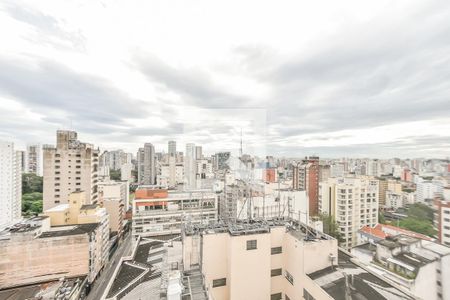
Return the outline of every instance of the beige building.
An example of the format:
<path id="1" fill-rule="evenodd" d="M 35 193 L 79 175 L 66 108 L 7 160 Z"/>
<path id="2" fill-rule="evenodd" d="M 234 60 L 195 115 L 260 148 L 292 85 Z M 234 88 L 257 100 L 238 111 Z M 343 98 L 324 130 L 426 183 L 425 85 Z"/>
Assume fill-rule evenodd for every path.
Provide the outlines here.
<path id="1" fill-rule="evenodd" d="M 44 211 L 44 215 L 49 217 L 51 227 L 70 225 L 91 224 L 93 223 L 98 224 L 98 229 L 99 235 L 97 238 L 101 252 L 101 267 L 107 262 L 109 250 L 110 223 L 108 214 L 106 208 L 102 208 L 97 204 L 86 204 L 87 201 L 85 192 L 75 192 L 70 194 L 68 204 L 61 204 L 48 210 Z"/>
<path id="2" fill-rule="evenodd" d="M 395 179 L 390 179 L 382 178 L 382 177 L 377 179 L 379 179 L 379 203 L 380 209 L 390 208 L 389 207 L 387 201 L 387 197 L 388 197 L 387 193 L 390 192 L 390 194 L 401 194 L 402 192 L 402 186 L 400 182 Z"/>
<path id="3" fill-rule="evenodd" d="M 83 143 L 77 140 L 77 133 L 74 131 L 69 131 L 57 130 L 57 143 L 56 147 L 45 145 L 43 151 L 44 182 L 43 191 L 43 197 L 44 201 L 43 205 L 44 211 L 60 204 L 66 204 L 68 200 L 68 195 L 77 191 L 85 191 L 89 203 L 94 203 L 97 201 L 98 163 L 99 150 L 94 148 L 92 144 Z"/>
<path id="4" fill-rule="evenodd" d="M 117 233 L 119 238 L 123 235 L 124 221 L 124 216 L 126 212 L 130 206 L 129 201 L 129 185 L 128 181 L 108 181 L 104 182 L 100 182 L 98 186 L 99 196 L 99 204 L 106 209 L 109 215 L 110 221 L 110 228 L 112 233 Z"/>
<path id="5" fill-rule="evenodd" d="M 50 227 L 50 218 L 43 216 L 39 216 L 17 224 L 6 230 L 0 232 L 0 289 L 56 280 L 66 277 L 88 276 L 88 282 L 92 283 L 104 265 L 108 254 L 104 247 L 104 232 L 100 223 L 89 223 L 85 224 Z"/>
<path id="6" fill-rule="evenodd" d="M 207 226 L 186 224 L 182 232 L 183 250 L 183 269 L 190 274 L 200 273 L 209 299 L 220 300 L 245 300 L 249 299 L 294 300 L 305 299 L 309 300 L 354 299 L 385 299 L 396 300 L 412 298 L 368 272 L 352 261 L 350 255 L 338 250 L 337 241 L 301 223 L 287 219 L 283 220 L 247 223 L 237 223 L 232 226 L 218 224 Z M 186 280 L 190 289 L 194 280 Z M 380 297 L 366 298 L 370 295 Z"/>
<path id="7" fill-rule="evenodd" d="M 374 227 L 378 222 L 378 199 L 379 201 L 378 192 L 379 192 L 378 181 L 368 176 L 360 176 L 358 177 L 330 178 L 325 182 L 319 183 L 319 211 L 324 214 L 333 216 L 338 225 L 343 240 L 340 246 L 347 249 L 357 245 L 357 233 L 360 228 L 366 226 Z"/>

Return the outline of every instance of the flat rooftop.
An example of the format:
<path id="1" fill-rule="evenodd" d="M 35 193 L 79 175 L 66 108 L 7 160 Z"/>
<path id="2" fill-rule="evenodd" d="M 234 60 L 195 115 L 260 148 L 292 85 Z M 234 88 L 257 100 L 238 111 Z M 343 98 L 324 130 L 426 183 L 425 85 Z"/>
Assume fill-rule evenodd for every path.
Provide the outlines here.
<path id="1" fill-rule="evenodd" d="M 63 300 L 68 299 L 74 293 L 78 291 L 82 286 L 86 278 L 85 276 L 82 277 L 68 278 L 63 281 L 54 281 L 30 285 L 0 290 L 0 300 L 7 300 L 40 299 L 44 300 L 49 299 L 59 299 Z"/>
<path id="2" fill-rule="evenodd" d="M 86 223 L 88 224 L 69 225 L 52 227 L 49 231 L 42 232 L 42 234 L 37 238 L 46 238 L 57 237 L 75 235 L 85 234 L 93 232 L 99 225 L 101 223 Z"/>
<path id="3" fill-rule="evenodd" d="M 361 300 L 396 300 L 415 299 L 412 296 L 405 293 L 378 277 L 370 273 L 365 269 L 353 262 L 353 257 L 340 249 L 338 252 L 338 264 L 332 268 L 331 266 L 307 275 L 313 280 L 326 292 L 334 299 L 339 300 L 346 300 L 350 299 Z"/>
<path id="4" fill-rule="evenodd" d="M 182 233 L 188 236 L 200 233 L 207 234 L 222 233 L 227 232 L 231 235 L 235 236 L 266 233 L 270 232 L 271 228 L 280 227 L 286 227 L 286 230 L 292 235 L 298 239 L 307 241 L 328 240 L 335 239 L 330 236 L 316 230 L 305 224 L 289 218 L 277 218 L 269 220 L 237 220 L 233 223 L 226 223 L 219 221 L 212 224 L 202 224 L 184 223 Z"/>
<path id="5" fill-rule="evenodd" d="M 398 247 L 407 246 L 416 243 L 420 241 L 420 239 L 402 234 L 391 237 L 392 236 L 390 236 L 385 239 L 378 242 L 378 244 L 379 244 L 386 247 L 390 249 L 393 249 Z"/>

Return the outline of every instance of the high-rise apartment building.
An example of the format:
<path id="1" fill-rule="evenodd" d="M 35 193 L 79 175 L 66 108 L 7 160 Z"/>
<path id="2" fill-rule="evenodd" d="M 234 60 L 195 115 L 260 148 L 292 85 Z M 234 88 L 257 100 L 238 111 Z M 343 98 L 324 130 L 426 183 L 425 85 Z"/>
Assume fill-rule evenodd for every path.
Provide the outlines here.
<path id="1" fill-rule="evenodd" d="M 435 215 L 435 224 L 434 224 L 438 231 L 438 238 L 441 243 L 447 246 L 450 246 L 450 200 L 446 200 L 442 197 L 436 197 L 434 201 Z"/>
<path id="2" fill-rule="evenodd" d="M 187 143 L 189 144 L 186 144 L 186 149 L 184 165 L 185 169 L 185 188 L 190 189 L 192 189 L 196 187 L 196 149 L 195 144 L 191 143 Z"/>
<path id="3" fill-rule="evenodd" d="M 60 204 L 68 203 L 68 197 L 71 193 L 79 191 L 85 191 L 89 203 L 97 203 L 97 191 L 99 150 L 94 148 L 92 144 L 80 142 L 77 138 L 77 132 L 73 131 L 57 130 L 57 146 L 44 145 L 43 149 L 44 155 L 44 176 L 43 197 L 44 201 L 43 205 L 44 211 Z"/>
<path id="4" fill-rule="evenodd" d="M 168 152 L 169 156 L 174 157 L 176 156 L 176 141 L 169 141 L 168 144 Z"/>
<path id="5" fill-rule="evenodd" d="M 198 161 L 199 160 L 203 158 L 202 147 L 203 146 L 196 146 L 195 149 L 195 157 Z"/>
<path id="6" fill-rule="evenodd" d="M 25 164 L 25 172 L 29 173 L 33 173 L 39 176 L 43 176 L 43 167 L 42 146 L 39 144 L 32 144 L 27 146 Z"/>
<path id="7" fill-rule="evenodd" d="M 21 156 L 20 152 L 14 150 L 14 144 L 11 142 L 4 142 L 0 141 L 0 227 L 2 227 L 20 219 L 21 215 L 21 181 Z"/>
<path id="8" fill-rule="evenodd" d="M 317 215 L 319 211 L 318 206 L 319 180 L 319 157 L 309 157 L 294 165 L 293 174 L 293 190 L 299 190 L 306 191 L 309 199 L 309 208 L 311 216 Z"/>
<path id="9" fill-rule="evenodd" d="M 138 183 L 149 185 L 154 185 L 156 182 L 156 166 L 155 149 L 152 143 L 145 143 L 143 148 L 139 148 L 137 156 L 138 168 Z"/>
<path id="10" fill-rule="evenodd" d="M 362 177 L 331 178 L 326 182 L 319 183 L 319 212 L 332 216 L 338 225 L 342 240 L 341 246 L 347 249 L 349 249 L 357 244 L 357 234 L 359 229 L 364 226 L 374 227 L 378 222 L 379 194 L 378 180 L 375 180 L 370 177 Z"/>

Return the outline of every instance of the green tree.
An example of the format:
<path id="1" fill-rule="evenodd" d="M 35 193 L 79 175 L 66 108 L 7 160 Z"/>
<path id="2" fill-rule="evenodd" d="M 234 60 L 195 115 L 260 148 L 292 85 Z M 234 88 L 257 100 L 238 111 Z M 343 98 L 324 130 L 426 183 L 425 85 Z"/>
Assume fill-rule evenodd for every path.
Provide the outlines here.
<path id="1" fill-rule="evenodd" d="M 322 214 L 318 216 L 323 223 L 323 229 L 324 233 L 329 235 L 335 238 L 340 242 L 342 242 L 342 236 L 339 230 L 339 227 L 333 216 L 328 215 L 326 214 Z"/>
<path id="2" fill-rule="evenodd" d="M 429 221 L 425 219 L 420 219 L 412 217 L 408 217 L 399 221 L 399 226 L 406 229 L 432 237 L 436 234 L 436 230 L 433 227 L 432 222 Z"/>
<path id="3" fill-rule="evenodd" d="M 43 178 L 34 174 L 30 173 L 23 173 L 22 176 L 22 211 L 23 215 L 28 216 L 41 213 L 43 209 Z"/>
<path id="4" fill-rule="evenodd" d="M 386 224 L 386 222 L 385 217 L 383 212 L 382 214 L 381 210 L 378 215 L 378 223 L 382 224 Z"/>
<path id="5" fill-rule="evenodd" d="M 416 203 L 412 205 L 411 205 L 408 210 L 408 217 L 415 218 L 421 220 L 427 220 L 433 223 L 434 213 L 433 209 L 426 205 L 421 203 Z"/>
<path id="6" fill-rule="evenodd" d="M 120 170 L 116 170 L 110 169 L 110 179 L 113 180 L 121 180 L 121 172 Z"/>
<path id="7" fill-rule="evenodd" d="M 22 194 L 25 194 L 35 192 L 43 192 L 43 177 L 32 173 L 26 173 L 22 174 Z"/>

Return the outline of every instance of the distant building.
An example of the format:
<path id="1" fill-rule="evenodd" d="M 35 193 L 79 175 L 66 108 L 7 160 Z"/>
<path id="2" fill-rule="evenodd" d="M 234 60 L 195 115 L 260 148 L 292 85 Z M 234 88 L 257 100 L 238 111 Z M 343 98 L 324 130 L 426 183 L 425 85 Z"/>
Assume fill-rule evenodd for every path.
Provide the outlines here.
<path id="1" fill-rule="evenodd" d="M 138 171 L 138 183 L 143 184 L 150 185 L 154 185 L 156 182 L 156 157 L 155 150 L 154 146 L 150 143 L 145 143 L 144 148 L 140 148 L 137 155 Z"/>
<path id="2" fill-rule="evenodd" d="M 319 189 L 319 206 L 320 212 L 333 217 L 337 223 L 343 240 L 341 246 L 347 249 L 357 245 L 357 233 L 360 228 L 367 225 L 373 227 L 378 223 L 378 190 L 379 192 L 378 181 L 370 177 L 359 176 L 361 177 L 329 178 L 328 182 L 321 182 Z"/>
<path id="3" fill-rule="evenodd" d="M 104 182 L 99 182 L 99 204 L 106 209 L 110 219 L 110 225 L 111 233 L 116 233 L 119 238 L 123 236 L 123 232 L 125 224 L 124 218 L 125 216 L 125 212 L 129 210 L 130 206 L 129 197 L 129 185 L 128 181 L 108 181 Z"/>
<path id="4" fill-rule="evenodd" d="M 187 189 L 195 189 L 196 187 L 196 149 L 195 144 L 191 143 L 187 143 L 189 144 L 186 144 L 186 150 L 184 164 L 185 187 Z"/>
<path id="5" fill-rule="evenodd" d="M 25 162 L 25 172 L 35 174 L 39 176 L 43 176 L 43 159 L 42 146 L 39 144 L 33 144 L 31 145 L 27 145 L 26 155 Z"/>
<path id="6" fill-rule="evenodd" d="M 229 152 L 218 152 L 220 153 L 216 153 L 213 157 L 213 166 L 214 170 L 222 170 L 229 169 L 229 165 L 228 163 L 231 156 L 231 153 Z"/>
<path id="7" fill-rule="evenodd" d="M 22 189 L 21 166 L 21 154 L 14 150 L 14 144 L 11 142 L 4 142 L 0 141 L 0 228 L 17 221 L 21 218 Z"/>
<path id="8" fill-rule="evenodd" d="M 169 141 L 168 144 L 168 152 L 169 156 L 175 157 L 176 155 L 176 141 Z"/>
<path id="9" fill-rule="evenodd" d="M 181 232 L 181 225 L 184 220 L 189 220 L 194 223 L 204 223 L 206 224 L 217 221 L 217 196 L 214 192 L 202 190 L 182 191 L 171 191 L 154 187 L 140 186 L 135 193 L 135 197 L 133 201 L 133 214 L 132 227 L 134 236 L 143 236 L 172 234 Z"/>
<path id="10" fill-rule="evenodd" d="M 77 139 L 77 133 L 74 131 L 57 130 L 57 143 L 56 147 L 44 145 L 43 149 L 44 155 L 43 203 L 43 209 L 46 210 L 58 205 L 68 203 L 68 197 L 72 192 L 85 191 L 89 203 L 96 203 L 98 196 L 97 192 L 98 174 L 98 163 L 99 150 L 94 148 L 93 144 L 83 143 Z"/>
<path id="11" fill-rule="evenodd" d="M 306 191 L 309 201 L 309 208 L 311 216 L 316 216 L 319 212 L 318 198 L 319 190 L 319 157 L 310 157 L 294 165 L 293 176 L 293 184 L 292 186 L 294 190 Z"/>

